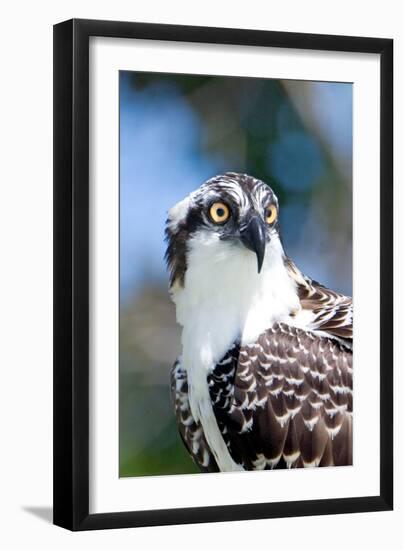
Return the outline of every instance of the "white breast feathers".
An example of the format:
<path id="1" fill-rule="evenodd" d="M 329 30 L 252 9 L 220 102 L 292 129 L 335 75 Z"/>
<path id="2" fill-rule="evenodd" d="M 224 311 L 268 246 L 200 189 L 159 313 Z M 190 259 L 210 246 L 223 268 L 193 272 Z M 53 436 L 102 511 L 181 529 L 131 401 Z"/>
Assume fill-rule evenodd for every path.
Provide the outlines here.
<path id="1" fill-rule="evenodd" d="M 277 236 L 267 244 L 264 263 L 260 274 L 257 273 L 256 254 L 237 244 L 221 241 L 217 235 L 205 231 L 192 238 L 189 243 L 184 287 L 176 287 L 171 291 L 176 307 L 178 322 L 183 326 L 182 341 L 183 348 L 182 361 L 188 375 L 190 405 L 194 418 L 201 422 L 209 445 L 221 470 L 227 471 L 243 469 L 231 457 L 217 425 L 211 403 L 207 381 L 207 377 L 217 363 L 225 354 L 235 340 L 239 339 L 243 344 L 255 342 L 258 336 L 276 322 L 292 322 L 291 314 L 300 308 L 295 283 L 288 275 L 283 260 L 283 249 Z"/>

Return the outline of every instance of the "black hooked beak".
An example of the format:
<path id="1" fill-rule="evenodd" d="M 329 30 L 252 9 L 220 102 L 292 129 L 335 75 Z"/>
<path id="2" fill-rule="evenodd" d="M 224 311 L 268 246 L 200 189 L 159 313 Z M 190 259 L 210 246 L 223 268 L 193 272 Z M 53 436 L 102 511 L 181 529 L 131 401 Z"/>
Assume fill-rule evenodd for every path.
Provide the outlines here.
<path id="1" fill-rule="evenodd" d="M 253 215 L 250 219 L 241 229 L 240 232 L 241 240 L 245 247 L 256 253 L 257 261 L 258 273 L 260 273 L 264 258 L 266 241 L 265 228 L 262 220 L 257 215 Z"/>

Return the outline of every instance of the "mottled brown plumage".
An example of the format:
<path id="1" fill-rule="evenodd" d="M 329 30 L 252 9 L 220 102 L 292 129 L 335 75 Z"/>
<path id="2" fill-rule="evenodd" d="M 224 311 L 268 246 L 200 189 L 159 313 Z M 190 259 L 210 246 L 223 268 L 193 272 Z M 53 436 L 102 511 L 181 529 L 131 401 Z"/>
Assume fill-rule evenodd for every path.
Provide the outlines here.
<path id="1" fill-rule="evenodd" d="M 290 277 L 295 280 L 302 309 L 312 312 L 314 319 L 311 323 L 311 328 L 327 332 L 334 337 L 338 337 L 352 343 L 353 333 L 353 323 L 352 318 L 353 312 L 352 299 L 339 293 L 327 288 L 319 283 L 302 274 L 302 273 L 289 258 L 286 258 L 286 264 Z"/>
<path id="2" fill-rule="evenodd" d="M 202 472 L 215 472 L 219 471 L 216 463 L 211 453 L 205 438 L 202 427 L 199 423 L 194 420 L 191 412 L 188 395 L 188 391 L 187 376 L 186 372 L 177 361 L 173 367 L 171 373 L 171 395 L 174 405 L 176 418 L 180 435 L 185 445 L 193 460 Z"/>
<path id="3" fill-rule="evenodd" d="M 344 465 L 352 464 L 352 412 L 353 402 L 352 349 L 352 320 L 351 311 L 346 316 L 345 309 L 351 307 L 351 300 L 305 278 L 300 290 L 301 306 L 316 312 L 315 325 L 320 332 L 308 331 L 279 322 L 263 333 L 254 344 L 243 346 L 236 342 L 208 377 L 211 400 L 220 430 L 234 461 L 247 470 L 293 467 Z M 193 420 L 188 402 L 186 372 L 178 362 L 172 372 L 172 392 L 181 435 L 195 462 L 205 471 L 218 471 L 217 465 L 205 439 L 201 425 Z M 321 308 L 325 308 L 326 314 L 321 314 Z"/>

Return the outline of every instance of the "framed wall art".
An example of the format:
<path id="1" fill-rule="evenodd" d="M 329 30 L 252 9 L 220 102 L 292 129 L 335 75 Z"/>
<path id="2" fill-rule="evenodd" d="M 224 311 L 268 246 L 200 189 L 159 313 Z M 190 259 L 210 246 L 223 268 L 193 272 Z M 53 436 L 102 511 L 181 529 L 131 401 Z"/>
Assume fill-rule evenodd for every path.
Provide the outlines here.
<path id="1" fill-rule="evenodd" d="M 393 43 L 391 39 L 336 36 L 72 19 L 54 26 L 54 524 L 77 530 L 392 510 L 393 456 L 392 434 L 393 342 L 392 279 L 392 108 Z"/>

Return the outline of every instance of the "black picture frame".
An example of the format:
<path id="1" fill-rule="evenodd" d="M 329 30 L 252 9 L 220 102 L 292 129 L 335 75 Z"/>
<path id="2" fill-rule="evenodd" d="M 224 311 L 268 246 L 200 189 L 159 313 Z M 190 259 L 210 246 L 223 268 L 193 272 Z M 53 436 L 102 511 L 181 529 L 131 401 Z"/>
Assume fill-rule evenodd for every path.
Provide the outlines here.
<path id="1" fill-rule="evenodd" d="M 72 19 L 54 26 L 54 523 L 70 530 L 82 530 L 299 516 L 392 510 L 393 503 L 393 227 L 393 39 L 370 38 L 232 29 Z M 94 514 L 89 513 L 89 224 L 89 42 L 92 36 L 142 39 L 351 52 L 378 53 L 381 59 L 380 195 L 381 199 L 380 348 L 381 375 L 380 380 L 380 493 L 372 496 L 335 499 L 235 505 Z"/>

